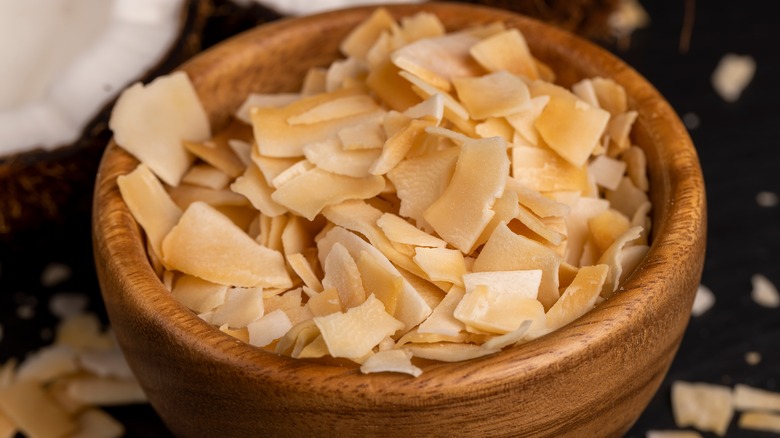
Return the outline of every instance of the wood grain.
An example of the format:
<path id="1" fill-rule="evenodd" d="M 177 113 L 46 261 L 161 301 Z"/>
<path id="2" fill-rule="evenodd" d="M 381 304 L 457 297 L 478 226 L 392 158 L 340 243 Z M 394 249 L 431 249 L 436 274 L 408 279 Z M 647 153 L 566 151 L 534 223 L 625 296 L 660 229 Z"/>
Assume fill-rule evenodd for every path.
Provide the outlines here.
<path id="1" fill-rule="evenodd" d="M 660 384 L 675 354 L 685 328 L 702 269 L 706 226 L 704 186 L 696 154 L 684 127 L 662 96 L 631 68 L 603 50 L 572 35 L 512 13 L 475 6 L 435 3 L 389 7 L 397 17 L 427 10 L 437 14 L 450 30 L 498 20 L 523 31 L 535 55 L 552 66 L 565 86 L 590 75 L 611 77 L 626 88 L 632 106 L 639 112 L 636 140 L 648 155 L 654 209 L 652 246 L 647 258 L 613 298 L 571 324 L 539 340 L 486 357 L 460 363 L 427 365 L 421 378 L 388 374 L 361 375 L 356 368 L 317 364 L 267 353 L 231 338 L 197 318 L 166 291 L 150 269 L 138 228 L 119 196 L 115 178 L 133 169 L 137 162 L 113 144 L 109 145 L 98 174 L 93 215 L 96 265 L 111 324 L 133 370 L 165 423 L 178 436 L 477 436 L 621 436 L 638 417 Z M 294 91 L 308 67 L 329 64 L 337 55 L 337 44 L 349 30 L 372 11 L 360 8 L 264 25 L 209 50 L 182 67 L 191 76 L 214 125 L 222 125 L 249 92 Z"/>

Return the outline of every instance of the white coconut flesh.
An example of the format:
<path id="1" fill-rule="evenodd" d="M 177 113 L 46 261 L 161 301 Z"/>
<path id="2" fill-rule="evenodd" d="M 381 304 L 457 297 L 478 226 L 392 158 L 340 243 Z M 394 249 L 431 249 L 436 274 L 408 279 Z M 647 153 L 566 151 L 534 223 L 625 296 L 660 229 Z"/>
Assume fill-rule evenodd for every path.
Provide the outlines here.
<path id="1" fill-rule="evenodd" d="M 0 158 L 38 148 L 49 150 L 72 143 L 80 137 L 84 128 L 111 99 L 128 84 L 139 79 L 160 61 L 176 40 L 181 28 L 183 0 L 0 0 L 0 73 Z"/>

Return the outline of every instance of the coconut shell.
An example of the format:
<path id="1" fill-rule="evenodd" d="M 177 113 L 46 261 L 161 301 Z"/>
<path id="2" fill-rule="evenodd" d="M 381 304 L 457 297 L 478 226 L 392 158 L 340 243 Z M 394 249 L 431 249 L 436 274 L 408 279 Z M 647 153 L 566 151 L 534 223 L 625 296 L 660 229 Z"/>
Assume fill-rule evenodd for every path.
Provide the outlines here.
<path id="1" fill-rule="evenodd" d="M 72 144 L 65 144 L 50 150 L 37 149 L 0 158 L 0 242 L 7 244 L 20 239 L 22 234 L 33 234 L 41 228 L 62 225 L 67 217 L 79 214 L 87 215 L 91 207 L 92 190 L 98 163 L 104 147 L 111 135 L 107 124 L 114 99 L 101 109 L 98 113 L 85 127 L 80 138 Z M 188 0 L 182 9 L 181 28 L 178 37 L 161 61 L 139 79 L 145 82 L 160 74 L 167 72 L 200 51 L 203 28 L 212 9 L 211 0 Z"/>

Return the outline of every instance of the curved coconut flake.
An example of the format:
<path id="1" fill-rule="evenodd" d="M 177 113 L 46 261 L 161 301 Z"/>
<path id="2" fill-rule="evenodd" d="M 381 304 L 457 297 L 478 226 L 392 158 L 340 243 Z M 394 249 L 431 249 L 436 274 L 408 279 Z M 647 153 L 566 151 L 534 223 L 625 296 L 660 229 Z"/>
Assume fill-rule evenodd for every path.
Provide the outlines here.
<path id="1" fill-rule="evenodd" d="M 590 105 L 596 107 L 601 108 L 596 92 L 591 78 L 586 78 L 572 85 L 571 89 L 573 94 Z"/>
<path id="2" fill-rule="evenodd" d="M 471 252 L 476 241 L 495 213 L 491 208 L 496 199 L 501 196 L 508 177 L 509 167 L 509 160 L 506 153 L 506 143 L 502 138 L 495 137 L 490 139 L 472 140 L 464 143 L 461 147 L 461 151 L 450 183 L 442 194 L 423 214 L 425 219 L 443 239 L 466 254 Z"/>
<path id="3" fill-rule="evenodd" d="M 588 165 L 588 170 L 593 177 L 596 184 L 609 190 L 616 190 L 625 173 L 627 166 L 625 161 L 612 158 L 605 155 L 600 155 L 593 159 Z"/>
<path id="4" fill-rule="evenodd" d="M 263 293 L 263 288 L 240 288 L 232 287 L 227 290 L 224 302 L 214 310 L 211 323 L 218 326 L 226 325 L 230 328 L 235 329 L 245 327 L 263 316 L 264 312 Z"/>
<path id="5" fill-rule="evenodd" d="M 267 184 L 261 172 L 254 164 L 248 166 L 244 174 L 240 176 L 230 185 L 230 189 L 234 192 L 244 196 L 248 199 L 252 206 L 268 217 L 275 217 L 287 213 L 287 209 L 274 201 L 271 197 L 274 189 Z"/>
<path id="6" fill-rule="evenodd" d="M 458 250 L 443 248 L 430 248 L 416 247 L 413 259 L 418 266 L 424 271 L 428 279 L 434 282 L 443 282 L 452 283 L 459 286 L 463 286 L 463 275 L 466 274 L 466 267 L 464 258 L 462 253 Z"/>
<path id="7" fill-rule="evenodd" d="M 537 80 L 539 75 L 536 64 L 524 37 L 517 29 L 510 29 L 484 39 L 470 47 L 470 54 L 482 67 L 491 72 L 504 71 L 517 75 L 522 75 L 531 80 Z"/>
<path id="8" fill-rule="evenodd" d="M 354 178 L 324 171 L 319 168 L 315 168 L 295 177 L 277 189 L 272 195 L 273 200 L 311 221 L 327 206 L 337 204 L 343 201 L 353 199 L 367 199 L 378 195 L 385 187 L 385 179 L 381 176 L 373 176 L 365 178 Z M 312 192 L 313 187 L 318 189 Z"/>
<path id="9" fill-rule="evenodd" d="M 238 207 L 250 205 L 248 199 L 244 196 L 227 189 L 216 190 L 187 184 L 180 184 L 179 186 L 173 187 L 168 189 L 168 193 L 172 200 L 182 209 L 187 209 L 193 202 L 204 202 L 214 207 L 234 206 Z"/>
<path id="10" fill-rule="evenodd" d="M 292 125 L 288 123 L 288 119 L 293 119 L 313 110 L 318 113 L 317 108 L 334 101 L 338 101 L 343 98 L 358 96 L 365 96 L 363 87 L 349 87 L 333 92 L 314 95 L 305 97 L 281 108 L 254 108 L 251 112 L 251 117 L 254 130 L 254 136 L 260 154 L 269 157 L 299 157 L 303 155 L 303 146 L 337 134 L 342 129 L 376 117 L 376 111 L 361 112 L 337 118 L 333 118 L 326 114 L 326 120 L 319 123 L 312 123 Z M 319 117 L 314 114 L 303 119 L 315 120 Z M 358 98 L 365 102 L 363 97 Z"/>
<path id="11" fill-rule="evenodd" d="M 89 120 L 125 86 L 155 65 L 177 38 L 183 0 L 153 0 L 145 2 L 143 9 L 129 0 L 67 2 L 63 0 L 50 0 L 43 4 L 23 2 L 4 2 L 0 7 L 0 26 L 10 35 L 17 36 L 0 43 L 0 71 L 4 71 L 4 79 L 0 87 L 0 155 L 22 152 L 37 146 L 49 150 L 76 140 Z"/>
<path id="12" fill-rule="evenodd" d="M 629 219 L 619 212 L 613 209 L 609 209 L 588 219 L 588 223 L 590 238 L 599 254 L 601 254 L 614 243 L 616 239 L 627 231 L 631 225 Z"/>
<path id="13" fill-rule="evenodd" d="M 605 110 L 589 105 L 564 89 L 566 95 L 562 92 L 550 95 L 550 100 L 535 122 L 535 126 L 540 135 L 547 145 L 563 158 L 576 167 L 582 167 L 593 152 L 606 128 L 611 115 Z"/>
<path id="14" fill-rule="evenodd" d="M 438 94 L 442 97 L 444 105 L 444 114 L 445 118 L 455 121 L 468 121 L 471 117 L 465 107 L 446 90 L 431 84 L 409 72 L 402 71 L 397 74 L 405 79 L 418 89 L 414 91 L 418 93 L 426 100 Z"/>
<path id="15" fill-rule="evenodd" d="M 431 96 L 425 100 L 403 112 L 403 115 L 415 119 L 425 119 L 434 121 L 435 126 L 439 124 L 444 116 L 444 99 L 442 95 L 438 93 Z"/>
<path id="16" fill-rule="evenodd" d="M 630 145 L 630 137 L 631 129 L 638 115 L 637 111 L 629 111 L 624 113 L 618 114 L 611 117 L 605 132 L 610 137 L 610 147 L 609 152 L 610 156 L 617 156 L 623 153 Z"/>
<path id="17" fill-rule="evenodd" d="M 252 108 L 278 108 L 286 106 L 301 98 L 301 93 L 280 93 L 270 94 L 250 93 L 235 114 L 236 118 L 247 124 L 251 124 L 251 112 Z"/>
<path id="18" fill-rule="evenodd" d="M 369 51 L 373 46 L 383 32 L 388 31 L 392 28 L 397 25 L 396 21 L 386 9 L 379 7 L 369 17 L 353 29 L 341 43 L 339 47 L 342 54 L 364 60 Z"/>
<path id="19" fill-rule="evenodd" d="M 385 311 L 392 316 L 395 316 L 396 307 L 404 285 L 403 277 L 386 269 L 376 258 L 362 250 L 357 260 L 357 267 L 361 275 L 363 286 L 367 294 L 373 294 L 385 305 Z"/>
<path id="20" fill-rule="evenodd" d="M 360 371 L 365 374 L 381 372 L 393 372 L 409 374 L 415 377 L 419 376 L 423 373 L 421 369 L 413 365 L 411 361 L 412 355 L 409 351 L 395 349 L 397 350 L 390 350 L 377 352 L 366 359 L 360 367 Z"/>
<path id="21" fill-rule="evenodd" d="M 550 97 L 546 95 L 542 95 L 531 98 L 528 107 L 516 113 L 510 114 L 505 117 L 506 120 L 524 140 L 534 146 L 539 145 L 539 134 L 535 124 L 538 118 L 549 102 Z"/>
<path id="22" fill-rule="evenodd" d="M 379 149 L 365 149 L 345 150 L 342 146 L 341 142 L 338 137 L 333 137 L 320 142 L 311 144 L 304 146 L 303 151 L 306 159 L 320 169 L 333 173 L 358 178 L 363 178 L 368 177 L 372 174 L 368 171 L 383 152 Z"/>
<path id="23" fill-rule="evenodd" d="M 132 172 L 126 175 L 122 175 L 117 178 L 117 184 L 124 201 L 133 216 L 145 232 L 150 245 L 157 256 L 162 256 L 161 247 L 163 239 L 179 220 L 182 214 L 182 209 L 173 201 L 155 175 L 144 164 L 139 164 Z"/>
<path id="24" fill-rule="evenodd" d="M 312 238 L 303 219 L 297 216 L 290 215 L 282 233 L 281 238 L 282 245 L 285 254 L 302 253 L 308 248 L 312 248 L 314 243 Z"/>
<path id="25" fill-rule="evenodd" d="M 339 299 L 338 291 L 334 288 L 324 290 L 318 294 L 312 297 L 308 300 L 307 305 L 314 316 L 322 316 L 338 312 L 341 312 L 342 306 Z"/>
<path id="26" fill-rule="evenodd" d="M 508 116 L 531 108 L 529 91 L 525 82 L 517 76 L 505 71 L 500 71 L 479 77 L 457 77 L 452 79 L 452 83 L 457 91 L 458 97 L 473 119 L 482 120 L 492 117 Z"/>
<path id="27" fill-rule="evenodd" d="M 646 170 L 647 168 L 647 162 L 644 150 L 636 146 L 630 146 L 624 153 L 622 157 L 623 160 L 627 165 L 626 173 L 635 187 L 645 192 L 649 191 L 649 183 Z"/>
<path id="28" fill-rule="evenodd" d="M 298 158 L 282 158 L 266 157 L 259 154 L 256 145 L 251 151 L 250 157 L 252 161 L 260 170 L 267 183 L 273 187 L 273 181 L 281 174 L 294 165 L 302 161 Z"/>
<path id="29" fill-rule="evenodd" d="M 596 265 L 581 268 L 559 299 L 546 313 L 546 322 L 548 330 L 556 330 L 580 317 L 593 308 L 599 296 L 610 268 L 606 265 Z"/>
<path id="30" fill-rule="evenodd" d="M 216 190 L 224 189 L 231 181 L 231 177 L 226 174 L 222 171 L 208 164 L 194 164 L 185 174 L 181 181 L 181 183 L 199 186 Z"/>
<path id="31" fill-rule="evenodd" d="M 596 77 L 591 79 L 594 90 L 599 102 L 599 107 L 609 112 L 611 115 L 616 116 L 627 112 L 628 106 L 627 96 L 624 88 L 612 79 Z"/>
<path id="32" fill-rule="evenodd" d="M 549 149 L 523 146 L 512 147 L 512 177 L 525 186 L 539 192 L 568 191 L 578 191 L 582 193 L 587 193 L 589 189 L 587 172 L 585 167 L 577 167 L 566 161 Z"/>
<path id="33" fill-rule="evenodd" d="M 213 310 L 224 302 L 228 287 L 227 285 L 215 283 L 190 275 L 181 275 L 175 282 L 171 290 L 174 297 L 190 309 L 199 314 Z"/>
<path id="34" fill-rule="evenodd" d="M 355 261 L 346 248 L 341 244 L 337 242 L 330 249 L 323 265 L 324 273 L 322 284 L 324 288 L 335 288 L 338 292 L 339 298 L 344 310 L 359 306 L 365 301 L 367 295 L 361 279 L 361 274 Z"/>
<path id="35" fill-rule="evenodd" d="M 482 232 L 476 243 L 477 247 L 485 243 L 488 239 L 499 223 L 503 222 L 508 223 L 519 216 L 521 207 L 518 202 L 517 194 L 511 191 L 505 189 L 503 195 L 497 199 L 492 208 L 495 213 L 488 224 Z"/>
<path id="36" fill-rule="evenodd" d="M 600 256 L 596 264 L 607 264 L 610 268 L 609 274 L 602 290 L 601 297 L 608 298 L 617 290 L 622 273 L 621 254 L 624 247 L 630 242 L 640 237 L 642 227 L 632 227 L 616 239 L 612 245 Z"/>
<path id="37" fill-rule="evenodd" d="M 170 75 L 159 77 L 146 86 L 138 83 L 125 90 L 120 96 L 113 109 L 109 123 L 117 143 L 149 167 L 158 177 L 171 186 L 176 186 L 193 161 L 193 156 L 182 146 L 182 141 L 186 140 L 194 142 L 205 141 L 211 136 L 209 121 L 192 84 L 185 72 L 177 72 Z"/>
<path id="38" fill-rule="evenodd" d="M 488 355 L 499 351 L 500 349 L 491 349 L 483 348 L 479 345 L 460 343 L 439 342 L 441 343 L 419 344 L 406 344 L 403 349 L 412 353 L 414 357 L 445 362 L 458 362 Z"/>
<path id="39" fill-rule="evenodd" d="M 377 225 L 392 242 L 407 244 L 417 246 L 442 248 L 446 246 L 446 242 L 419 229 L 402 218 L 391 213 L 384 213 L 377 221 Z"/>
<path id="40" fill-rule="evenodd" d="M 520 343 L 529 338 L 528 334 L 529 330 L 535 321 L 533 320 L 525 320 L 516 330 L 502 335 L 494 336 L 484 342 L 481 346 L 481 348 L 491 351 Z"/>
<path id="41" fill-rule="evenodd" d="M 292 283 L 285 267 L 283 256 L 278 252 L 260 245 L 223 215 L 204 202 L 194 202 L 184 213 L 179 222 L 164 239 L 162 245 L 163 260 L 172 268 L 216 283 L 246 287 L 271 287 L 290 288 Z"/>
<path id="42" fill-rule="evenodd" d="M 212 139 L 201 143 L 186 141 L 181 142 L 185 149 L 197 157 L 219 169 L 231 177 L 234 178 L 240 175 L 244 172 L 246 167 L 243 161 L 234 153 L 232 148 L 229 146 L 227 137 L 218 142 L 216 136 Z"/>
<path id="43" fill-rule="evenodd" d="M 381 154 L 368 171 L 374 175 L 383 175 L 387 173 L 399 164 L 410 150 L 417 144 L 424 140 L 426 127 L 435 125 L 433 121 L 423 119 L 421 120 L 411 120 L 409 124 L 388 138 L 383 147 Z"/>
<path id="44" fill-rule="evenodd" d="M 649 246 L 645 245 L 633 245 L 623 249 L 620 255 L 620 262 L 622 271 L 618 281 L 622 283 L 629 275 L 635 271 L 639 264 L 645 257 L 649 250 Z"/>
<path id="45" fill-rule="evenodd" d="M 324 288 L 307 259 L 300 253 L 287 254 L 287 261 L 290 265 L 295 273 L 301 278 L 306 286 L 317 292 L 322 292 Z"/>
<path id="46" fill-rule="evenodd" d="M 404 328 L 404 324 L 385 312 L 384 305 L 374 295 L 370 295 L 360 306 L 350 308 L 346 313 L 336 313 L 324 316 L 314 317 L 314 321 L 321 333 L 332 357 L 359 358 L 367 354 L 385 338 Z"/>
<path id="47" fill-rule="evenodd" d="M 566 204 L 547 197 L 536 191 L 525 186 L 516 179 L 512 178 L 507 180 L 505 192 L 514 192 L 517 196 L 518 202 L 538 216 L 542 218 L 559 217 L 566 217 L 571 213 L 571 208 Z"/>
<path id="48" fill-rule="evenodd" d="M 388 107 L 397 111 L 403 111 L 412 106 L 420 102 L 420 98 L 417 93 L 413 90 L 409 82 L 402 77 L 403 72 L 390 61 L 388 52 L 388 58 L 379 60 L 372 61 L 373 66 L 366 79 L 366 86 Z"/>
<path id="49" fill-rule="evenodd" d="M 263 347 L 269 345 L 275 340 L 282 337 L 294 326 L 284 311 L 278 309 L 265 315 L 259 319 L 251 323 L 247 326 L 249 337 L 249 343 L 254 346 Z"/>
<path id="50" fill-rule="evenodd" d="M 516 234 L 509 229 L 506 224 L 500 223 L 485 245 L 474 263 L 473 270 L 477 272 L 492 271 L 501 271 L 542 270 L 542 278 L 539 287 L 538 300 L 548 309 L 559 297 L 558 269 L 561 263 L 561 259 L 554 251 L 535 241 L 524 236 Z"/>
<path id="51" fill-rule="evenodd" d="M 530 320 L 539 325 L 544 326 L 544 308 L 540 302 L 535 299 L 523 297 L 522 294 L 499 292 L 485 285 L 479 285 L 471 292 L 467 292 L 454 311 L 454 316 L 468 326 L 489 333 L 506 334 L 516 330 L 526 321 Z M 537 276 L 534 283 L 516 285 L 520 290 L 537 288 L 541 276 Z"/>
<path id="52" fill-rule="evenodd" d="M 584 197 L 578 197 L 571 207 L 571 213 L 566 217 L 567 237 L 567 246 L 565 256 L 566 263 L 576 266 L 580 266 L 580 262 L 585 244 L 589 236 L 589 228 L 588 221 L 592 218 L 605 211 L 610 207 L 609 202 L 603 199 Z"/>
<path id="53" fill-rule="evenodd" d="M 325 92 L 335 91 L 342 88 L 358 85 L 363 83 L 363 78 L 367 75 L 367 70 L 364 63 L 352 57 L 345 58 L 347 59 L 333 61 L 327 69 L 325 76 Z M 361 103 L 356 102 L 344 102 L 335 107 L 331 107 L 335 114 L 358 113 Z M 330 118 L 323 111 L 320 114 Z"/>
<path id="54" fill-rule="evenodd" d="M 553 229 L 526 208 L 522 206 L 518 206 L 518 212 L 516 219 L 521 223 L 529 230 L 543 239 L 548 242 L 551 246 L 555 247 L 564 243 L 566 236 L 562 233 Z"/>
<path id="55" fill-rule="evenodd" d="M 471 57 L 468 50 L 480 39 L 466 33 L 452 33 L 438 37 L 422 39 L 406 45 L 395 51 L 391 56 L 392 61 L 397 67 L 418 77 L 430 84 L 445 91 L 450 91 L 450 80 L 457 77 L 478 76 L 484 71 Z"/>
<path id="56" fill-rule="evenodd" d="M 375 259 L 383 269 L 395 276 L 402 273 L 378 250 L 355 234 L 340 227 L 334 227 L 317 243 L 321 260 L 325 257 L 336 242 L 341 243 L 349 251 L 353 258 L 360 258 L 363 250 Z M 401 321 L 408 330 L 416 326 L 426 318 L 432 312 L 431 308 L 416 289 L 410 284 L 408 280 L 404 279 L 402 290 L 397 302 L 393 317 Z"/>

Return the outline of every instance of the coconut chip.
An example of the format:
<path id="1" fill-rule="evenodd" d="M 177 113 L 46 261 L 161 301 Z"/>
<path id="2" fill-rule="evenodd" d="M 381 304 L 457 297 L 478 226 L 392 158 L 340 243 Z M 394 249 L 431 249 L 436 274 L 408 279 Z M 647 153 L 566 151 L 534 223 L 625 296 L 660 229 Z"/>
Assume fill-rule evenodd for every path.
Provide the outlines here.
<path id="1" fill-rule="evenodd" d="M 723 56 L 713 72 L 711 80 L 713 88 L 726 102 L 734 102 L 739 99 L 743 91 L 750 83 L 755 73 L 756 67 L 756 62 L 750 55 L 739 55 L 730 53 Z"/>
<path id="2" fill-rule="evenodd" d="M 734 405 L 737 410 L 758 410 L 775 411 L 780 412 L 780 393 L 765 390 L 751 387 L 747 385 L 737 384 L 734 389 Z"/>
<path id="3" fill-rule="evenodd" d="M 780 307 L 780 294 L 774 284 L 766 277 L 760 274 L 756 274 L 751 277 L 751 281 L 753 288 L 751 294 L 751 296 L 756 303 L 763 307 L 772 308 Z"/>
<path id="4" fill-rule="evenodd" d="M 738 421 L 738 425 L 740 428 L 754 430 L 777 433 L 780 434 L 780 414 L 774 414 L 760 411 L 758 412 L 745 412 L 741 414 Z"/>
<path id="5" fill-rule="evenodd" d="M 692 309 L 692 315 L 696 317 L 700 316 L 705 313 L 714 305 L 716 300 L 715 296 L 712 292 L 707 286 L 700 284 L 697 289 Z"/>
<path id="6" fill-rule="evenodd" d="M 650 430 L 646 433 L 645 438 L 702 438 L 702 435 L 699 433 L 694 431 L 672 430 Z"/>
<path id="7" fill-rule="evenodd" d="M 672 385 L 672 404 L 675 421 L 678 427 L 692 426 L 700 430 L 713 432 L 720 436 L 724 436 L 733 415 L 732 389 L 728 387 L 705 383 L 692 383 L 681 381 L 675 381 Z"/>
<path id="8" fill-rule="evenodd" d="M 361 364 L 360 371 L 364 374 L 382 372 L 396 372 L 405 373 L 417 377 L 422 374 L 422 370 L 411 363 L 412 354 L 406 350 L 393 350 L 381 351 L 374 354 L 369 357 Z"/>

